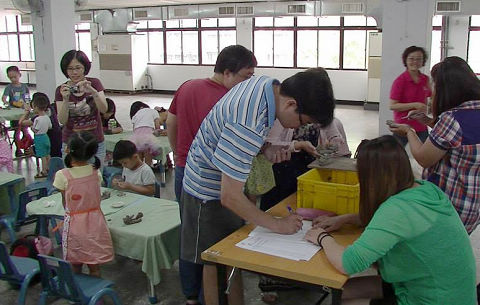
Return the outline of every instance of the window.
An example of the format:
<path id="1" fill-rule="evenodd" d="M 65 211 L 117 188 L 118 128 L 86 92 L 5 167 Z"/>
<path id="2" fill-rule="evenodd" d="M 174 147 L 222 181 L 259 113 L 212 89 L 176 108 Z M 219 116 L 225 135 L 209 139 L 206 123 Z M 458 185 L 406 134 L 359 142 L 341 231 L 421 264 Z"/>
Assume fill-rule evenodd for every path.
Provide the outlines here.
<path id="1" fill-rule="evenodd" d="M 20 15 L 7 15 L 0 17 L 0 44 L 3 46 L 0 51 L 0 60 L 5 61 L 35 61 L 34 53 L 33 28 L 31 25 L 22 25 Z"/>
<path id="2" fill-rule="evenodd" d="M 284 17 L 280 18 L 266 17 L 260 17 L 254 18 L 254 50 L 259 66 L 306 68 L 320 66 L 335 69 L 366 69 L 367 61 L 366 57 L 368 42 L 368 33 L 376 30 L 376 23 L 373 18 L 361 16 L 341 17 L 337 16 L 317 17 L 303 16 L 301 17 Z"/>
<path id="3" fill-rule="evenodd" d="M 158 20 L 142 21 L 137 27 L 137 32 L 146 32 L 148 36 L 149 63 L 164 64 L 197 64 L 208 65 L 215 64 L 218 53 L 225 47 L 229 45 L 236 44 L 236 22 L 234 18 L 211 18 L 209 19 L 192 19 L 172 20 L 164 21 Z"/>
<path id="4" fill-rule="evenodd" d="M 75 35 L 76 49 L 84 52 L 91 61 L 92 59 L 91 36 L 90 31 L 90 23 L 80 23 L 75 25 Z"/>
<path id="5" fill-rule="evenodd" d="M 475 73 L 480 74 L 480 59 L 478 55 L 480 52 L 480 15 L 475 15 L 470 18 L 469 34 L 468 49 L 467 61 Z"/>
<path id="6" fill-rule="evenodd" d="M 442 16 L 438 15 L 433 17 L 432 22 L 432 29 L 431 50 L 429 55 L 430 57 L 430 67 L 441 61 L 441 46 L 442 24 Z"/>

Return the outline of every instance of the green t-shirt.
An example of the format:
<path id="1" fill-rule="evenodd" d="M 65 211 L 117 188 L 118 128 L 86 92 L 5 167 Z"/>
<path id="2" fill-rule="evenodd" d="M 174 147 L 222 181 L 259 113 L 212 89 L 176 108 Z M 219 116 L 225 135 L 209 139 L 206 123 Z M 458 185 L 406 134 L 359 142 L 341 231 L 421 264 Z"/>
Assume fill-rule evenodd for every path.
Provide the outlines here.
<path id="1" fill-rule="evenodd" d="M 405 190 L 387 199 L 378 209 L 363 233 L 357 241 L 345 250 L 342 260 L 345 271 L 350 275 L 364 270 L 374 263 L 378 263 L 379 271 L 384 281 L 392 283 L 399 305 L 453 304 L 476 305 L 476 282 L 475 261 L 468 235 L 457 213 L 446 195 L 432 183 L 425 181 L 416 181 L 420 186 Z"/>

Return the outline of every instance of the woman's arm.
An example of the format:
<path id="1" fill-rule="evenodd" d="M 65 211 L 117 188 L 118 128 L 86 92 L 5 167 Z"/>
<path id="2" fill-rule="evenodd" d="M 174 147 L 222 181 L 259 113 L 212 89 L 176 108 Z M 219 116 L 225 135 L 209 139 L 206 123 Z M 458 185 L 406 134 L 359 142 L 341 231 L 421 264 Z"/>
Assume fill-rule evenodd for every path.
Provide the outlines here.
<path id="1" fill-rule="evenodd" d="M 320 227 L 309 230 L 305 235 L 305 239 L 317 245 L 321 246 L 324 250 L 328 260 L 340 273 L 346 274 L 346 273 L 343 267 L 342 259 L 345 248 L 337 243 L 336 242 L 333 237 Z"/>
<path id="2" fill-rule="evenodd" d="M 57 110 L 57 118 L 60 124 L 64 125 L 67 123 L 69 116 L 69 111 L 68 106 L 70 95 L 70 90 L 68 85 L 66 84 L 62 84 L 59 89 L 62 99 L 63 100 L 56 100 Z"/>

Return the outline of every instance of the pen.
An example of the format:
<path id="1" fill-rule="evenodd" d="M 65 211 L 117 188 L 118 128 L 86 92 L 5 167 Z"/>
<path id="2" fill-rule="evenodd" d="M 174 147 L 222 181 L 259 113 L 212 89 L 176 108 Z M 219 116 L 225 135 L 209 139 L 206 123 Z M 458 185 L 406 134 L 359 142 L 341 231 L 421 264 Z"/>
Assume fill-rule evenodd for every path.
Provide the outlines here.
<path id="1" fill-rule="evenodd" d="M 288 205 L 287 206 L 287 210 L 288 210 L 290 214 L 293 214 L 294 212 L 292 208 Z"/>

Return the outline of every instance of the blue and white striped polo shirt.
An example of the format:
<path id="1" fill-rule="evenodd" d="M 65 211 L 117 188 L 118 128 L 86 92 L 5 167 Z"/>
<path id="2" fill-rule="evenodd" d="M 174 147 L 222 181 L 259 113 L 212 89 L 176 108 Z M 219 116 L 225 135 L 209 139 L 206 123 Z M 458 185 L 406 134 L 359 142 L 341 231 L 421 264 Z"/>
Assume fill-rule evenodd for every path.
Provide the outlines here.
<path id="1" fill-rule="evenodd" d="M 279 84 L 278 80 L 264 76 L 259 77 L 253 77 L 240 83 L 231 89 L 212 109 L 204 120 L 189 150 L 183 182 L 183 188 L 188 194 L 203 200 L 218 200 L 220 196 L 222 172 L 238 181 L 245 182 L 248 177 L 253 159 L 259 152 L 270 129 L 273 125 L 275 118 L 275 100 L 273 88 L 273 84 Z"/>

